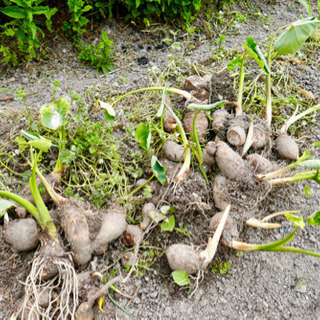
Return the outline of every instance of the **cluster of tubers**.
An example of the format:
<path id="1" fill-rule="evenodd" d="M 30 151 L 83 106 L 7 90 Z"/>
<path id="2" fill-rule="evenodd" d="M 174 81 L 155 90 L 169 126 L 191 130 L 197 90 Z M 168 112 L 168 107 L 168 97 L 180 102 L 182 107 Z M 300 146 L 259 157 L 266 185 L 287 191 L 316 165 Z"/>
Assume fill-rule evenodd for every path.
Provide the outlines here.
<path id="1" fill-rule="evenodd" d="M 224 245 L 232 247 L 233 241 L 239 238 L 237 225 L 229 215 L 230 207 L 230 198 L 228 192 L 228 180 L 234 181 L 248 185 L 259 183 L 258 175 L 274 171 L 275 167 L 272 162 L 259 153 L 259 150 L 272 147 L 276 155 L 283 159 L 296 160 L 299 156 L 299 150 L 297 145 L 291 137 L 282 132 L 272 144 L 271 131 L 264 119 L 255 118 L 243 113 L 237 102 L 228 102 L 220 109 L 215 110 L 212 114 L 213 119 L 211 125 L 212 131 L 215 135 L 215 140 L 208 142 L 203 150 L 203 164 L 209 167 L 216 166 L 220 172 L 215 178 L 213 188 L 213 195 L 215 206 L 222 211 L 214 215 L 209 224 L 209 230 L 215 232 L 214 236 Z M 210 241 L 205 251 L 198 251 L 192 246 L 181 244 L 173 244 L 165 251 L 171 270 L 183 270 L 189 274 L 193 274 L 207 266 L 206 253 L 211 246 Z M 185 89 L 197 94 L 197 98 L 201 100 L 201 96 L 207 99 L 210 95 L 208 91 L 210 87 L 209 82 L 210 76 L 203 77 L 193 76 L 186 80 Z M 183 159 L 183 147 L 174 141 L 167 140 L 163 147 L 164 156 L 172 161 L 179 162 Z M 205 112 L 201 111 L 195 121 L 195 125 L 201 142 L 204 142 L 209 126 L 209 121 Z M 187 133 L 192 132 L 195 111 L 186 113 L 183 122 L 184 128 Z M 207 89 L 207 95 L 202 91 Z M 215 254 L 210 252 L 210 258 Z M 201 102 L 207 104 L 209 100 Z M 164 129 L 168 126 L 164 123 Z M 211 104 L 216 101 L 209 101 Z"/>

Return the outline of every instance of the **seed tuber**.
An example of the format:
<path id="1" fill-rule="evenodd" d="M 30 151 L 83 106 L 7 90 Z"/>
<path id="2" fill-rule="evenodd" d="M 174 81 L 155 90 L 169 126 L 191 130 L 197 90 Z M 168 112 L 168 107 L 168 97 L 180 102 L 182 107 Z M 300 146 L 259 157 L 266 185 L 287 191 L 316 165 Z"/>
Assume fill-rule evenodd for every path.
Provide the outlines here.
<path id="1" fill-rule="evenodd" d="M 143 206 L 142 213 L 143 219 L 140 225 L 140 227 L 143 231 L 144 230 L 148 227 L 151 222 L 151 219 L 149 217 L 149 213 L 152 212 L 156 212 L 156 209 L 153 203 L 147 203 Z"/>
<path id="2" fill-rule="evenodd" d="M 11 221 L 5 226 L 4 231 L 4 238 L 7 243 L 11 246 L 14 251 L 28 251 L 34 249 L 38 246 L 39 242 L 39 236 L 37 226 L 37 224 L 35 220 L 31 218 L 25 219 L 19 219 Z"/>
<path id="3" fill-rule="evenodd" d="M 234 127 L 230 127 L 227 132 L 227 140 L 231 145 L 236 146 L 241 146 L 245 143 L 246 139 L 246 133 L 244 129 L 240 126 L 232 126 Z"/>
<path id="4" fill-rule="evenodd" d="M 124 233 L 123 234 L 123 242 L 125 246 L 135 246 L 140 243 L 143 238 L 143 233 L 142 229 L 138 226 L 134 225 L 128 225 Z"/>
<path id="5" fill-rule="evenodd" d="M 254 126 L 253 131 L 253 140 L 252 147 L 255 149 L 259 149 L 265 146 L 268 142 L 270 137 L 269 132 L 266 128 L 262 128 L 261 126 Z"/>
<path id="6" fill-rule="evenodd" d="M 126 220 L 125 209 L 117 205 L 114 205 L 109 209 L 102 222 L 102 225 L 100 230 L 92 244 L 92 247 L 95 254 L 98 255 L 102 254 L 106 250 L 108 243 L 112 241 L 121 236 L 126 229 L 127 225 Z"/>
<path id="7" fill-rule="evenodd" d="M 89 230 L 85 213 L 80 205 L 74 201 L 67 200 L 60 206 L 61 225 L 64 230 L 66 238 L 70 244 L 73 254 L 73 258 L 76 265 L 83 265 L 90 261 L 92 253 L 90 237 Z"/>
<path id="8" fill-rule="evenodd" d="M 226 136 L 227 126 L 228 121 L 232 119 L 233 117 L 229 112 L 224 109 L 219 109 L 212 113 L 214 118 L 212 122 L 212 128 L 213 130 L 217 135 L 220 139 L 225 139 Z"/>
<path id="9" fill-rule="evenodd" d="M 178 144 L 171 140 L 166 140 L 166 141 L 163 146 L 163 151 L 165 156 L 170 160 L 176 162 L 180 162 L 182 159 L 183 161 L 184 152 L 184 148 L 183 146 Z"/>
<path id="10" fill-rule="evenodd" d="M 217 144 L 217 150 L 215 156 L 216 163 L 219 168 L 224 175 L 231 180 L 251 183 L 253 177 L 248 165 L 240 156 L 240 155 L 231 149 L 227 144 L 220 140 Z"/>
<path id="11" fill-rule="evenodd" d="M 253 169 L 253 172 L 256 174 L 261 174 L 271 172 L 275 170 L 275 169 L 272 163 L 267 159 L 258 154 L 254 153 L 256 154 L 249 154 L 251 155 L 247 156 L 247 159 L 250 165 Z"/>
<path id="12" fill-rule="evenodd" d="M 195 121 L 195 126 L 198 133 L 198 137 L 200 141 L 203 141 L 209 126 L 209 123 L 205 112 L 203 110 L 198 113 L 198 114 Z M 197 110 L 193 110 L 195 111 L 187 112 L 185 115 L 183 123 L 183 127 L 187 134 L 193 132 L 193 123 L 194 117 L 197 112 Z"/>
<path id="13" fill-rule="evenodd" d="M 292 160 L 297 160 L 299 156 L 299 149 L 295 141 L 289 136 L 285 134 L 281 134 L 275 141 L 275 149 L 281 158 Z"/>
<path id="14" fill-rule="evenodd" d="M 225 210 L 228 205 L 230 202 L 230 198 L 228 192 L 227 184 L 227 180 L 224 176 L 220 174 L 221 175 L 216 176 L 214 181 L 213 190 L 213 197 L 215 205 L 215 206 L 221 210 Z"/>

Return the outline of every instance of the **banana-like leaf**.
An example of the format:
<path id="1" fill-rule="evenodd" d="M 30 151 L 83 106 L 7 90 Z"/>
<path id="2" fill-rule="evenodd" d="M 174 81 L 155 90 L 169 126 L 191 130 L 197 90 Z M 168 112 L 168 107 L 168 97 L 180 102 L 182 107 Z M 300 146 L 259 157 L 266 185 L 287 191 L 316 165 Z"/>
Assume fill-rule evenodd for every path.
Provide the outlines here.
<path id="1" fill-rule="evenodd" d="M 7 200 L 1 199 L 0 200 L 0 218 L 5 215 L 6 211 L 12 207 L 15 207 L 15 205 L 11 202 Z"/>
<path id="2" fill-rule="evenodd" d="M 238 55 L 237 57 L 228 63 L 227 70 L 233 70 L 239 68 L 241 65 L 244 57 L 242 56 L 244 55 Z"/>
<path id="3" fill-rule="evenodd" d="M 309 17 L 304 19 L 294 22 L 288 26 L 278 38 L 274 46 L 274 51 L 280 55 L 283 55 L 297 52 L 301 47 L 304 42 L 308 39 L 310 35 L 316 31 L 320 25 L 320 20 L 313 17 Z"/>
<path id="4" fill-rule="evenodd" d="M 271 73 L 270 72 L 269 67 L 265 58 L 261 50 L 258 45 L 252 37 L 247 37 L 247 43 L 243 44 L 243 45 L 250 57 L 252 57 L 257 63 L 263 71 L 267 74 Z"/>
<path id="5" fill-rule="evenodd" d="M 320 160 L 318 159 L 314 159 L 310 160 L 307 160 L 302 162 L 297 165 L 306 169 L 310 169 L 312 170 L 316 169 L 320 169 Z"/>
<path id="6" fill-rule="evenodd" d="M 48 151 L 52 144 L 52 142 L 50 140 L 46 139 L 35 139 L 37 140 L 32 140 L 28 142 L 28 144 L 37 149 L 38 149 L 43 152 L 47 152 Z"/>

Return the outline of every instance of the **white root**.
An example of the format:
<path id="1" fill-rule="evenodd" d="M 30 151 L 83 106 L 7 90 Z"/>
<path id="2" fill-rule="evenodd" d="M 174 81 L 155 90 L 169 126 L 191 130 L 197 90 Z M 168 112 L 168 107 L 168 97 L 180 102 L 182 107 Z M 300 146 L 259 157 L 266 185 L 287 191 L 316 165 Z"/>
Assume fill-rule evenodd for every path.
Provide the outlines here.
<path id="1" fill-rule="evenodd" d="M 63 257 L 58 257 L 52 260 L 58 270 L 58 274 L 52 279 L 45 281 L 43 279 L 43 274 L 46 267 L 46 256 L 39 256 L 34 259 L 30 273 L 26 279 L 25 288 L 25 297 L 20 310 L 18 312 L 18 317 L 22 319 L 34 320 L 35 319 L 57 319 L 61 320 L 68 319 L 74 319 L 77 306 L 78 306 L 78 281 L 75 270 L 72 264 L 72 258 L 70 254 Z M 44 291 L 48 296 L 48 303 L 46 307 L 41 307 L 41 295 Z"/>
<path id="2" fill-rule="evenodd" d="M 219 224 L 212 238 L 209 238 L 208 244 L 206 249 L 200 253 L 200 259 L 204 259 L 202 266 L 202 269 L 206 269 L 213 259 L 215 255 L 222 233 L 230 211 L 231 205 L 229 204 L 226 208 L 222 216 Z"/>

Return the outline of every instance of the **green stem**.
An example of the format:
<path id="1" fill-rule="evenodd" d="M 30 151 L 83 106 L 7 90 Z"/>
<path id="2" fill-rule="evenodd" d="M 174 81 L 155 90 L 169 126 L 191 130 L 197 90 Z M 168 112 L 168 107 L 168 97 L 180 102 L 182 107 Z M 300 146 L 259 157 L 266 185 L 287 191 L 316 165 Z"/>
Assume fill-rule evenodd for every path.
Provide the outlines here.
<path id="1" fill-rule="evenodd" d="M 131 194 L 131 196 L 137 192 L 150 182 L 153 178 L 154 177 L 154 173 L 146 182 L 141 185 L 131 192 L 130 196 Z"/>
<path id="2" fill-rule="evenodd" d="M 266 116 L 267 124 L 270 128 L 271 125 L 272 119 L 272 107 L 271 82 L 271 72 L 272 54 L 272 50 L 273 46 L 276 36 L 280 31 L 288 26 L 289 25 L 285 25 L 278 29 L 273 35 L 270 40 L 269 50 L 268 51 L 267 62 L 269 69 L 269 74 L 266 75 Z"/>
<path id="3" fill-rule="evenodd" d="M 264 250 L 267 251 L 286 252 L 299 253 L 313 256 L 318 257 L 320 257 L 320 253 L 314 252 L 297 247 L 285 246 L 287 247 L 281 246 L 273 250 Z"/>
<path id="4" fill-rule="evenodd" d="M 36 166 L 39 159 L 42 153 L 42 151 L 40 151 L 38 155 L 33 164 L 32 173 L 32 174 L 29 180 L 30 188 L 31 193 L 38 211 L 39 217 L 39 218 L 38 222 L 43 230 L 47 230 L 47 231 L 49 235 L 53 240 L 57 241 L 57 231 L 54 223 L 52 220 L 48 210 L 40 194 L 36 181 Z"/>
<path id="5" fill-rule="evenodd" d="M 197 149 L 199 157 L 199 162 L 200 166 L 202 165 L 203 161 L 203 155 L 200 144 L 198 137 L 197 131 L 196 128 L 196 119 L 197 115 L 202 111 L 200 110 L 198 110 L 195 114 L 193 120 L 193 133 L 196 144 Z"/>
<path id="6" fill-rule="evenodd" d="M 163 143 L 167 140 L 163 137 L 163 130 L 161 130 L 153 123 L 151 123 L 153 127 L 156 131 L 160 137 Z M 162 115 L 161 118 L 162 120 Z"/>
<path id="7" fill-rule="evenodd" d="M 27 200 L 18 195 L 14 194 L 10 192 L 4 191 L 0 191 L 0 197 L 4 198 L 9 199 L 17 203 L 23 207 L 39 222 L 39 217 L 37 208 Z"/>
<path id="8" fill-rule="evenodd" d="M 114 105 L 124 98 L 132 94 L 148 91 L 161 91 L 166 90 L 166 92 L 176 93 L 177 94 L 182 96 L 188 100 L 190 100 L 192 96 L 189 92 L 182 90 L 173 88 L 159 87 L 151 87 L 147 88 L 143 88 L 132 91 L 122 96 L 117 99 L 111 104 L 112 106 Z"/>
<path id="9" fill-rule="evenodd" d="M 290 177 L 281 178 L 270 181 L 270 183 L 272 186 L 279 185 L 287 183 L 290 183 L 303 180 L 314 180 L 319 183 L 318 181 L 319 179 L 319 175 L 317 171 L 315 170 L 311 171 L 309 171 L 301 172 L 297 173 Z"/>
<path id="10" fill-rule="evenodd" d="M 241 64 L 240 71 L 239 84 L 239 88 L 238 97 L 237 101 L 240 107 L 241 110 L 242 108 L 242 100 L 243 96 L 244 78 L 245 75 L 244 70 L 244 62 L 246 58 L 246 53 L 247 55 L 246 51 L 243 56 L 243 58 Z"/>

